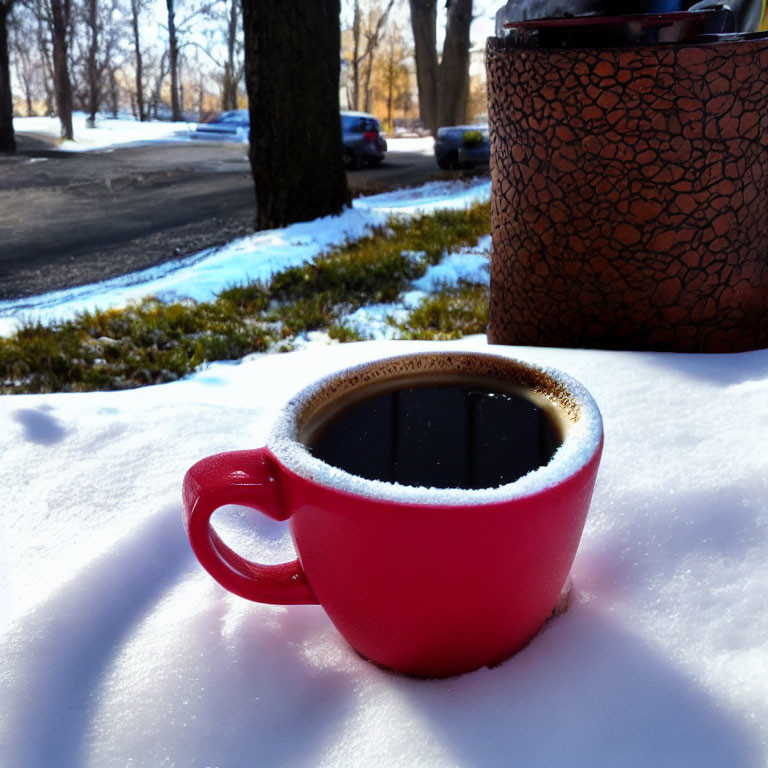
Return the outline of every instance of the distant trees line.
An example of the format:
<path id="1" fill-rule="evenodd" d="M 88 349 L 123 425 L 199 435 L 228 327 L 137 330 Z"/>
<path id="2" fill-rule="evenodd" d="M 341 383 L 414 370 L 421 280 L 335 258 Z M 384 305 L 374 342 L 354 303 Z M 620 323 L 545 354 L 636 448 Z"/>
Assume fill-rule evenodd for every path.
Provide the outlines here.
<path id="1" fill-rule="evenodd" d="M 193 105 L 195 113 L 216 109 L 236 109 L 242 101 L 243 54 L 242 13 L 240 0 L 166 0 L 165 14 L 151 28 L 150 0 L 0 0 L 0 150 L 12 149 L 11 96 L 11 70 L 15 75 L 18 100 L 27 114 L 58 115 L 63 138 L 72 138 L 72 108 L 84 110 L 93 121 L 99 111 L 114 113 L 128 109 L 140 120 L 150 119 L 167 100 L 170 119 L 183 120 L 185 106 Z M 218 99 L 211 91 L 210 80 L 218 81 Z"/>
<path id="2" fill-rule="evenodd" d="M 98 112 L 117 113 L 128 110 L 140 121 L 161 116 L 179 121 L 186 116 L 197 118 L 208 112 L 245 106 L 244 69 L 245 63 L 241 0 L 166 0 L 163 18 L 154 18 L 149 0 L 0 0 L 0 151 L 14 151 L 12 116 L 15 95 L 16 113 L 58 115 L 63 138 L 73 138 L 72 111 L 80 108 L 94 122 Z M 420 117 L 431 131 L 443 124 L 464 122 L 467 107 L 469 46 L 472 0 L 447 0 L 447 24 L 441 57 L 437 52 L 437 0 L 343 0 L 341 7 L 341 60 L 340 83 L 346 107 L 375 113 L 391 128 L 394 116 Z M 414 60 L 418 87 L 413 87 Z M 12 72 L 16 87 L 12 95 Z"/>

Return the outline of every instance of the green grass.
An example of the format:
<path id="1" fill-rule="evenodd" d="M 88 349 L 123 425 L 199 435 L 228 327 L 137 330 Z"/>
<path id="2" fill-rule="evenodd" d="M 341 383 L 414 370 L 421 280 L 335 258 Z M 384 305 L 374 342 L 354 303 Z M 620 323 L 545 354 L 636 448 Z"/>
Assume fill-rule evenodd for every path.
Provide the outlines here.
<path id="1" fill-rule="evenodd" d="M 163 304 L 151 298 L 126 309 L 82 314 L 73 321 L 47 327 L 38 324 L 25 326 L 15 336 L 0 340 L 0 382 L 4 393 L 21 392 L 88 391 L 98 389 L 121 389 L 176 380 L 207 361 L 236 358 L 255 351 L 265 351 L 271 339 L 269 331 L 258 323 L 251 323 L 231 312 L 224 314 L 216 303 Z"/>
<path id="2" fill-rule="evenodd" d="M 0 339 L 0 393 L 109 390 L 122 389 L 177 380 L 206 363 L 226 359 L 236 359 L 250 353 L 289 350 L 296 335 L 321 328 L 338 341 L 358 340 L 359 334 L 343 325 L 343 316 L 366 304 L 392 301 L 446 253 L 473 244 L 489 231 L 489 203 L 484 203 L 463 211 L 442 211 L 404 221 L 393 219 L 370 235 L 320 255 L 313 262 L 278 273 L 268 283 L 258 282 L 226 288 L 213 301 L 165 303 L 151 298 L 123 309 L 83 313 L 72 320 L 49 326 L 29 323 L 9 338 Z M 401 329 L 404 338 L 452 338 L 477 331 L 482 322 L 479 288 L 465 286 L 424 302 Z"/>
<path id="3" fill-rule="evenodd" d="M 472 334 L 485 333 L 488 320 L 488 290 L 486 286 L 462 282 L 459 286 L 447 288 L 424 299 L 418 307 L 410 313 L 408 320 L 399 326 L 400 338 L 410 339 L 448 340 L 459 338 Z"/>

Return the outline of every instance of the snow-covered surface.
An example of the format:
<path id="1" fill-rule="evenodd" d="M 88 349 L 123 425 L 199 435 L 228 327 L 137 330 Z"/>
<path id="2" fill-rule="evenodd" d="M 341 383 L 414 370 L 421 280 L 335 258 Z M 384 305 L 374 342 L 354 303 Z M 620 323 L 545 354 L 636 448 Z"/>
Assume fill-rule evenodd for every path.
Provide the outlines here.
<path id="1" fill-rule="evenodd" d="M 76 111 L 73 115 L 73 126 L 74 140 L 61 141 L 57 148 L 63 151 L 81 152 L 107 149 L 113 147 L 152 142 L 188 141 L 191 124 L 184 122 L 179 123 L 160 121 L 139 122 L 131 118 L 117 119 L 99 116 L 94 128 L 87 128 L 86 123 L 86 114 Z M 42 135 L 58 140 L 61 134 L 61 125 L 58 118 L 50 117 L 15 117 L 14 122 L 14 131 Z"/>
<path id="2" fill-rule="evenodd" d="M 507 766 L 757 768 L 768 761 L 768 350 L 736 355 L 687 355 L 496 347 L 491 350 L 562 369 L 587 385 L 603 413 L 606 444 L 588 522 L 573 571 L 574 599 L 568 612 L 551 622 L 527 648 L 498 667 L 443 681 L 422 681 L 390 674 L 364 661 L 345 645 L 319 606 L 261 606 L 229 595 L 205 574 L 192 555 L 181 525 L 180 484 L 185 469 L 206 454 L 263 445 L 282 402 L 310 381 L 333 370 L 387 355 L 430 349 L 487 349 L 483 337 L 448 343 L 384 342 L 326 346 L 315 342 L 299 353 L 251 357 L 240 364 L 216 364 L 182 382 L 119 393 L 0 397 L 0 475 L 4 489 L 0 549 L 0 764 L 4 768 L 166 766 Z M 287 526 L 229 507 L 215 521 L 226 540 L 249 557 L 272 563 L 293 557 Z"/>
<path id="3" fill-rule="evenodd" d="M 373 210 L 394 214 L 410 214 L 425 213 L 442 209 L 454 209 L 466 207 L 490 199 L 491 179 L 479 177 L 466 182 L 460 181 L 443 181 L 431 182 L 416 188 L 407 188 L 379 195 L 360 198 L 354 201 L 354 208 L 362 210 Z"/>
<path id="4" fill-rule="evenodd" d="M 407 137 L 387 136 L 388 152 L 409 152 L 427 155 L 434 156 L 434 139 L 432 136 L 416 137 Z"/>
<path id="5" fill-rule="evenodd" d="M 57 117 L 14 117 L 14 131 L 21 133 L 28 133 L 47 137 L 57 142 L 59 150 L 73 152 L 82 152 L 108 149 L 114 147 L 157 142 L 199 140 L 203 141 L 214 137 L 194 134 L 195 123 L 150 120 L 145 122 L 136 121 L 131 115 L 114 118 L 99 114 L 94 129 L 86 126 L 86 113 L 75 111 L 73 116 L 74 141 L 59 141 L 61 134 L 61 123 Z M 434 156 L 434 140 L 431 136 L 423 137 L 387 137 L 388 153 L 415 153 Z M 221 135 L 217 140 L 247 143 L 247 135 L 241 131 L 234 135 Z"/>
<path id="6" fill-rule="evenodd" d="M 365 235 L 372 227 L 384 224 L 390 215 L 408 216 L 443 208 L 459 209 L 490 198 L 490 181 L 482 178 L 471 182 L 432 182 L 413 189 L 406 189 L 358 199 L 340 215 L 253 234 L 220 248 L 210 249 L 180 260 L 102 282 L 25 298 L 0 301 L 0 336 L 12 333 L 23 319 L 46 323 L 70 318 L 81 311 L 123 306 L 147 296 L 156 296 L 169 301 L 186 297 L 206 301 L 224 288 L 256 279 L 266 280 L 277 271 L 311 260 L 324 250 Z"/>

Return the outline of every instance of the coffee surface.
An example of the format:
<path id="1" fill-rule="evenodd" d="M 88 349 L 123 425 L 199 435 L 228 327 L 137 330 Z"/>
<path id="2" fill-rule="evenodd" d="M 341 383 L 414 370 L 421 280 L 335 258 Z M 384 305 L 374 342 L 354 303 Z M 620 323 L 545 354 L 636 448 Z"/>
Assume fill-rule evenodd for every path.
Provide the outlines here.
<path id="1" fill-rule="evenodd" d="M 363 478 L 421 487 L 476 489 L 496 487 L 509 483 L 548 463 L 562 442 L 560 433 L 551 414 L 523 394 L 460 386 L 419 386 L 380 393 L 353 403 L 337 413 L 309 438 L 306 446 L 320 460 Z"/>

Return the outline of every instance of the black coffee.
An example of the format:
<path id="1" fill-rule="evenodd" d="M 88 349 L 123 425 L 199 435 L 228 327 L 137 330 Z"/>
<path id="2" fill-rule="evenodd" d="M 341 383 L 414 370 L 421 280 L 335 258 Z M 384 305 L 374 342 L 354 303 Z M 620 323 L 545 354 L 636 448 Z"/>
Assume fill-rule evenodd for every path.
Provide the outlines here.
<path id="1" fill-rule="evenodd" d="M 324 462 L 361 477 L 413 486 L 474 489 L 494 487 L 508 483 L 549 462 L 562 440 L 551 414 L 521 394 L 507 394 L 486 389 L 452 386 L 423 386 L 382 393 L 354 403 L 334 416 L 310 438 L 308 446 L 313 454 Z"/>

